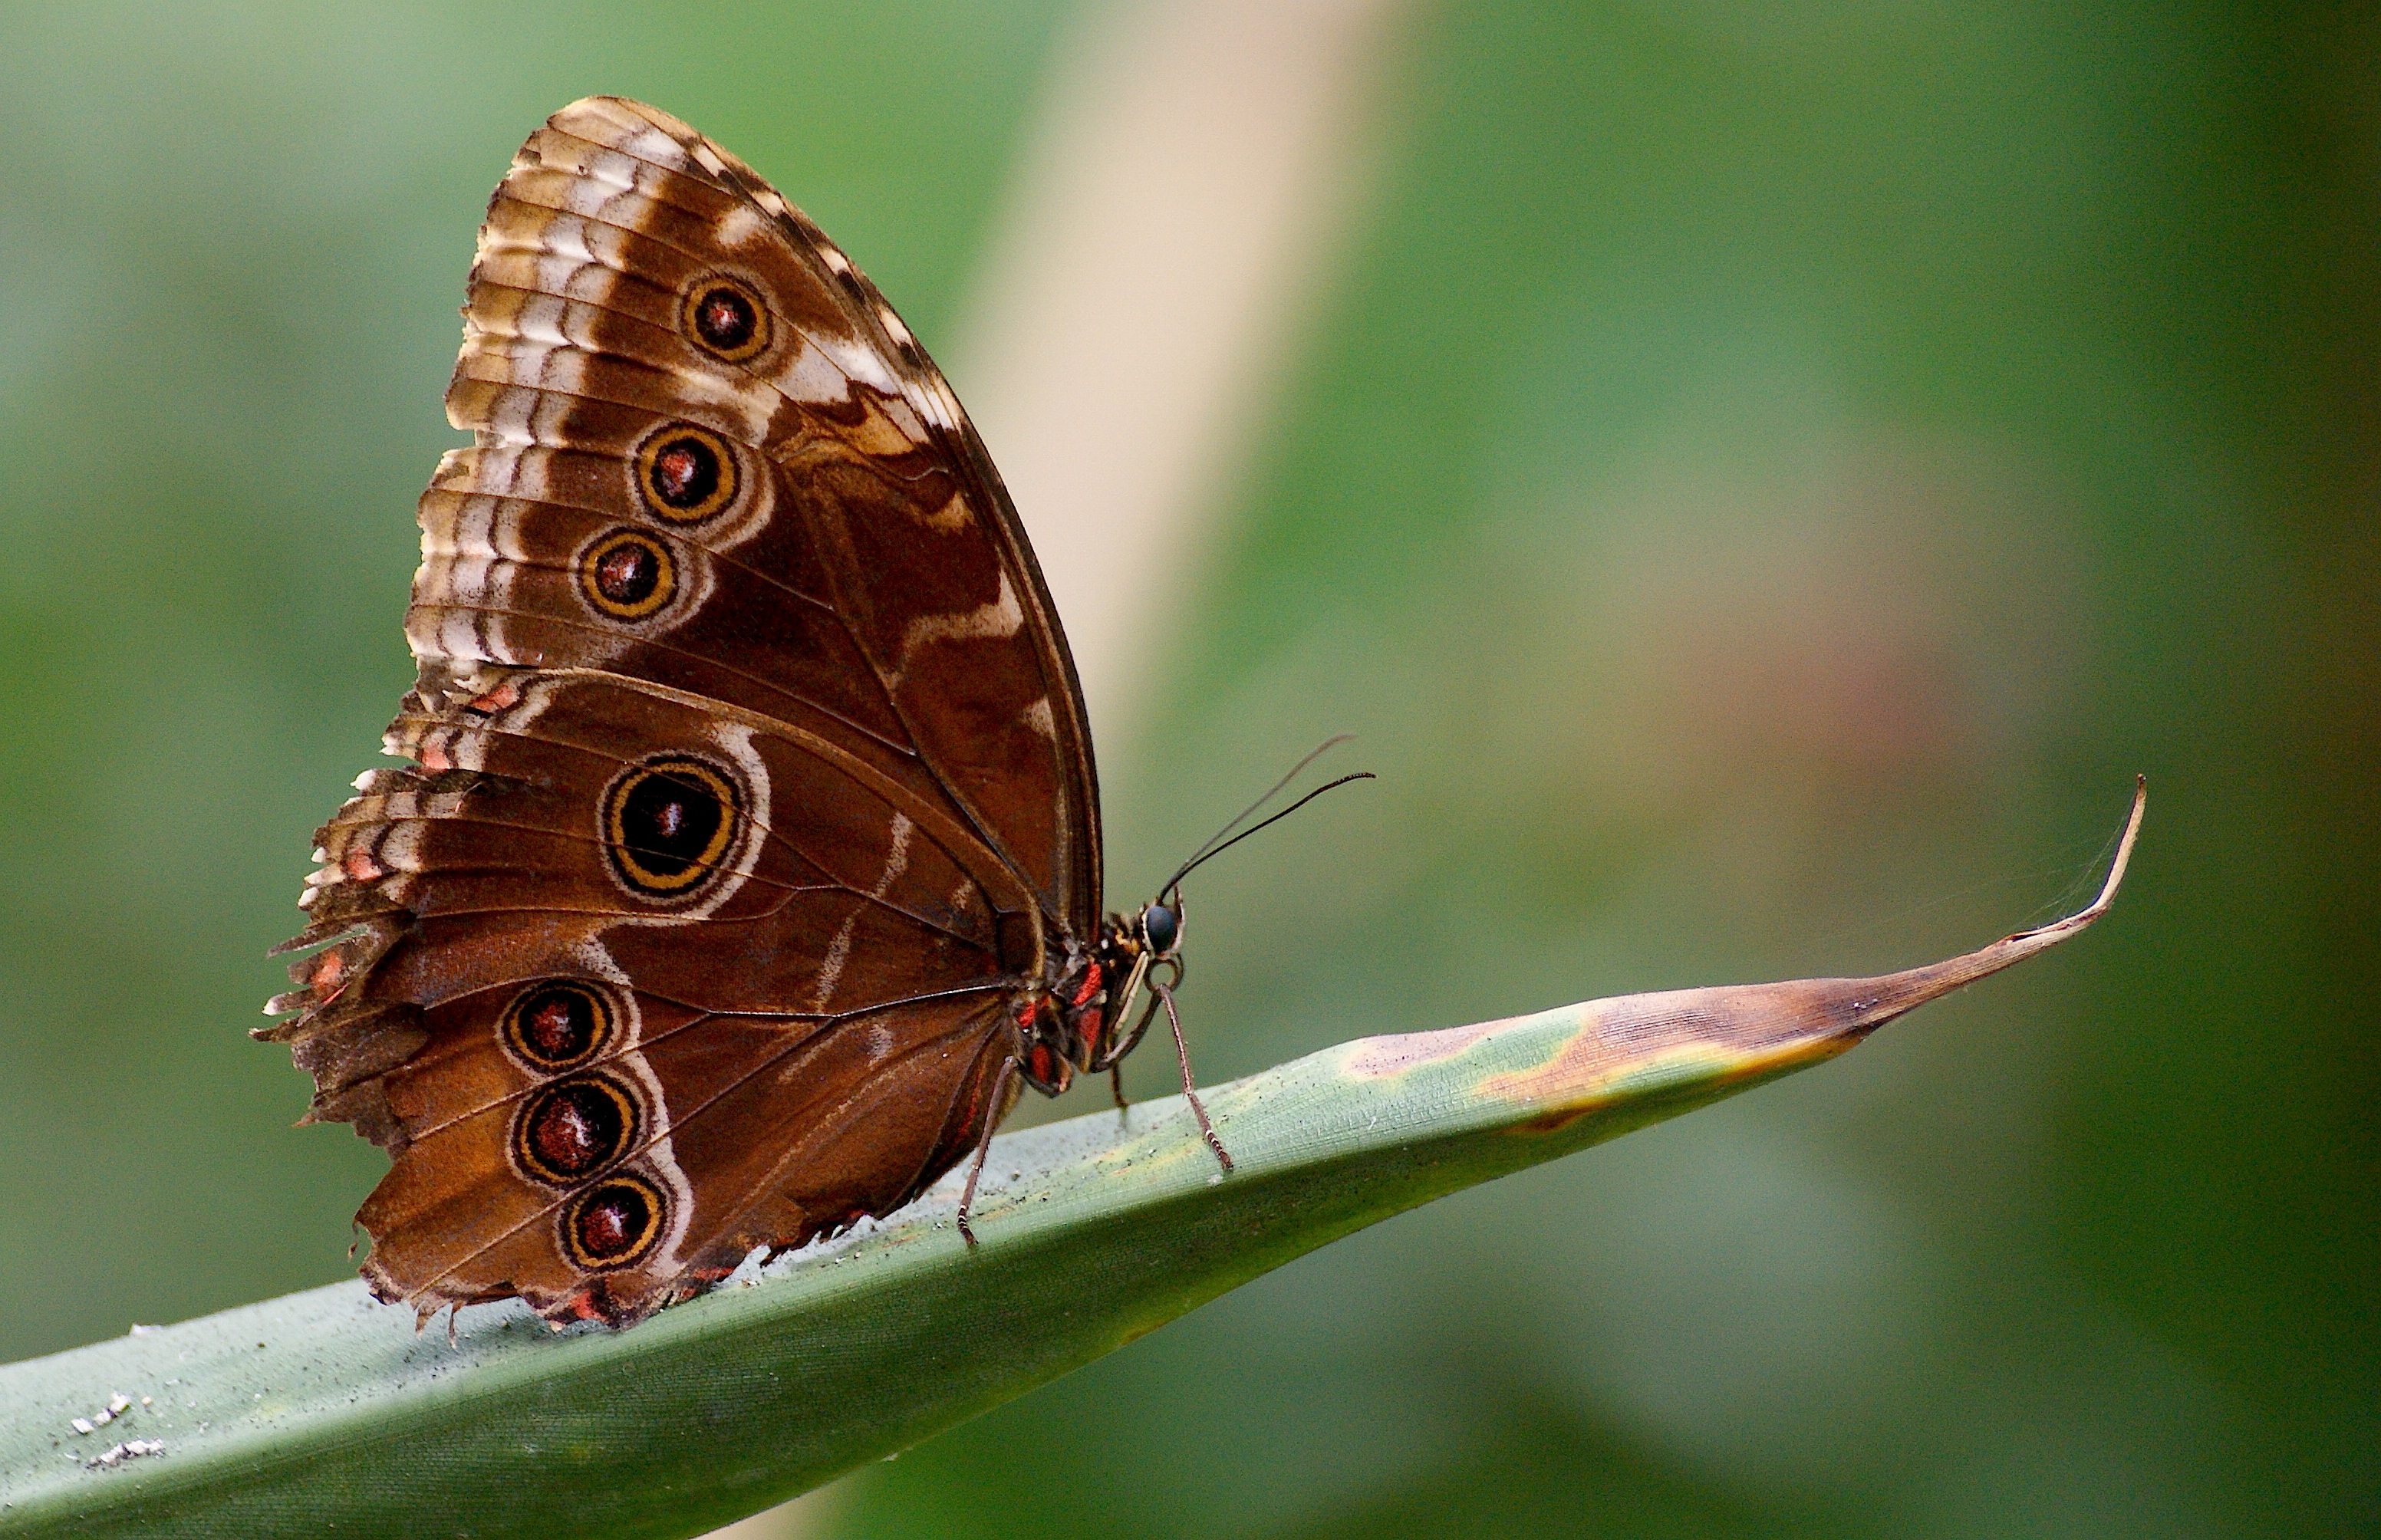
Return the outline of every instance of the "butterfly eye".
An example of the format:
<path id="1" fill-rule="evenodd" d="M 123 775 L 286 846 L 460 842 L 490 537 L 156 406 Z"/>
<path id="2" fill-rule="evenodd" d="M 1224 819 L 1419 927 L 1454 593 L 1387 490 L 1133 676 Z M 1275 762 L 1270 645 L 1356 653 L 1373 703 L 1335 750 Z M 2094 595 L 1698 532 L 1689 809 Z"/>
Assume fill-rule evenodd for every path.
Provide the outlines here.
<path id="1" fill-rule="evenodd" d="M 1164 905 L 1154 903 L 1144 909 L 1142 919 L 1143 934 L 1153 952 L 1161 957 L 1171 952 L 1178 939 L 1179 919 L 1175 911 Z"/>
<path id="2" fill-rule="evenodd" d="M 682 320 L 689 338 L 704 350 L 729 362 L 745 362 L 765 350 L 770 341 L 768 312 L 758 293 L 739 279 L 716 276 L 696 284 L 688 292 Z"/>

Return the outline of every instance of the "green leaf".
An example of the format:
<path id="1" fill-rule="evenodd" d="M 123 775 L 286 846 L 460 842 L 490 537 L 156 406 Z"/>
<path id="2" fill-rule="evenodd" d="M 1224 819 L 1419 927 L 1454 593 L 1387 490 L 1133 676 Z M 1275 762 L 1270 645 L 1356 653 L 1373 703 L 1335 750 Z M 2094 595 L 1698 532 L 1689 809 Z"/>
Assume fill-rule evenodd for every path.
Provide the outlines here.
<path id="1" fill-rule="evenodd" d="M 751 1513 L 920 1440 L 1108 1352 L 1239 1284 L 1340 1236 L 1435 1197 L 1580 1149 L 1842 1053 L 1891 1018 L 2059 942 L 2104 912 L 2121 877 L 2143 809 L 2140 793 L 2102 894 L 2080 914 L 1941 963 L 1873 979 L 1801 981 L 1625 996 L 1474 1027 L 1349 1042 L 1206 1094 L 1238 1169 L 1222 1179 L 1178 1097 L 998 1139 L 973 1222 L 983 1244 L 970 1253 L 954 1229 L 955 1179 L 885 1224 L 757 1271 L 621 1334 L 586 1326 L 554 1335 L 516 1302 L 470 1310 L 456 1343 L 344 1283 L 0 1369 L 0 1534 L 685 1536 Z M 114 1399 L 131 1409 L 80 1434 Z"/>

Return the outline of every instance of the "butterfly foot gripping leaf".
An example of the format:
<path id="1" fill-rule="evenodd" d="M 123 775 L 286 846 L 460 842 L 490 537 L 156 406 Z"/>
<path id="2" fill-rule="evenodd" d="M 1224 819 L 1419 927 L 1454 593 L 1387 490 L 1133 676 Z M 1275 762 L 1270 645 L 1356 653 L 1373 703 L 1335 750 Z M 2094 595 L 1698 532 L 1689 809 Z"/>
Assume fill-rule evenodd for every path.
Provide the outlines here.
<path id="1" fill-rule="evenodd" d="M 443 459 L 418 507 L 423 554 L 405 626 L 420 673 L 385 739 L 407 766 L 370 773 L 320 833 L 293 981 L 261 1036 L 288 1043 L 317 1087 L 309 1119 L 348 1121 L 395 1159 L 357 1217 L 373 1241 L 363 1271 L 377 1295 L 423 1311 L 519 1295 L 553 1322 L 590 1317 L 623 1326 L 723 1276 L 756 1246 L 780 1250 L 904 1203 L 985 1140 L 1026 1082 L 1052 1094 L 1129 1045 L 1117 1028 L 1174 935 L 1102 911 L 1097 785 L 1080 689 L 1047 591 L 1003 485 L 948 385 L 880 294 L 838 249 L 743 163 L 665 113 L 615 98 L 568 105 L 529 139 L 495 192 L 479 239 L 447 415 L 475 441 Z"/>

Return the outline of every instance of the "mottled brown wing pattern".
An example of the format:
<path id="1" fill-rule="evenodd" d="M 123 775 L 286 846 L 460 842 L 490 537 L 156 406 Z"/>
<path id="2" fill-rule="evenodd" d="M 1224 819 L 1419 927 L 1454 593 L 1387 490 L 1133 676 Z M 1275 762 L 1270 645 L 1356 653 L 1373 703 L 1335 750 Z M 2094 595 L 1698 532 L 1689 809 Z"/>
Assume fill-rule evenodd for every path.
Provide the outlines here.
<path id="1" fill-rule="evenodd" d="M 1099 925 L 1097 796 L 1078 687 L 1044 587 L 1004 491 L 955 397 L 902 323 L 840 251 L 744 165 L 666 114 L 603 97 L 570 105 L 529 139 L 489 204 L 447 409 L 475 439 L 444 459 L 420 506 L 423 557 L 406 626 L 420 674 L 386 739 L 407 766 L 370 773 L 320 834 L 293 989 L 268 1008 L 297 1014 L 268 1029 L 317 1080 L 311 1118 L 350 1121 L 396 1158 L 361 1212 L 374 1290 L 423 1311 L 519 1294 L 546 1316 L 628 1323 L 722 1275 L 754 1246 L 785 1247 L 906 1201 L 964 1154 L 1013 1097 L 1019 1005 L 1074 964 Z"/>

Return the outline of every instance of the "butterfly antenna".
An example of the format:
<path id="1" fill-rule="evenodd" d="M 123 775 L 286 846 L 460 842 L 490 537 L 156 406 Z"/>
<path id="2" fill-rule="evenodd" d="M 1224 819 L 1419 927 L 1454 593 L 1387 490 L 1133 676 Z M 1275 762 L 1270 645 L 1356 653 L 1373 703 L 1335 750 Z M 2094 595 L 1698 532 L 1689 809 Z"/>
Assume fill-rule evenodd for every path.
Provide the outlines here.
<path id="1" fill-rule="evenodd" d="M 1171 880 L 1158 890 L 1162 893 L 1167 891 L 1191 868 L 1206 858 L 1244 821 L 1258 811 L 1317 758 L 1340 743 L 1350 740 L 1354 735 L 1343 733 L 1331 736 L 1307 753 L 1267 790 L 1229 821 L 1190 856 Z"/>
<path id="2" fill-rule="evenodd" d="M 1329 738 L 1300 759 L 1284 776 L 1195 851 L 1157 890 L 1161 896 L 1173 892 L 1192 870 L 1234 845 L 1295 812 L 1325 792 L 1355 780 L 1377 778 L 1372 772 L 1359 772 L 1339 777 L 1308 792 L 1292 804 L 1248 828 L 1236 833 L 1241 824 L 1263 808 L 1313 762 L 1332 748 L 1353 738 L 1353 734 L 1338 734 Z"/>

